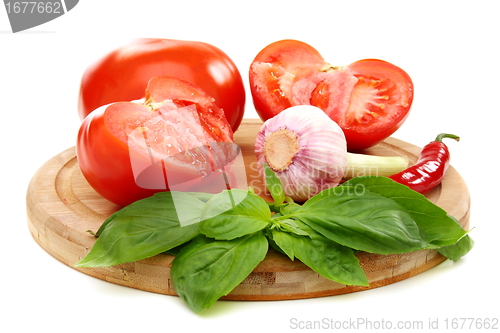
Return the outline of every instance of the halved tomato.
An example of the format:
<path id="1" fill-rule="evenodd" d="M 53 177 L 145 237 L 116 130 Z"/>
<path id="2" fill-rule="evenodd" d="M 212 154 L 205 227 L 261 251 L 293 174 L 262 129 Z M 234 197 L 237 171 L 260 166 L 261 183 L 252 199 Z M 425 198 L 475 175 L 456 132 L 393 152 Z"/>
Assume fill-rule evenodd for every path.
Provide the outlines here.
<path id="1" fill-rule="evenodd" d="M 117 205 L 124 206 L 160 191 L 169 190 L 180 184 L 187 184 L 192 187 L 200 183 L 188 183 L 209 175 L 232 161 L 238 153 L 238 148 L 233 142 L 233 132 L 223 112 L 203 90 L 185 81 L 171 77 L 154 77 L 149 81 L 143 101 L 125 102 L 117 102 L 97 109 L 89 114 L 82 123 L 78 136 L 76 148 L 79 166 L 88 183 L 102 196 Z"/>
<path id="2" fill-rule="evenodd" d="M 413 100 L 414 88 L 410 76 L 402 69 L 386 61 L 375 59 L 366 59 L 357 61 L 346 66 L 333 66 L 326 62 L 318 51 L 306 43 L 294 40 L 282 40 L 266 46 L 255 58 L 250 67 L 249 75 L 251 91 L 255 108 L 262 120 L 267 120 L 290 106 L 301 105 L 312 105 L 320 108 L 341 126 L 344 132 L 350 152 L 373 146 L 393 134 L 406 120 Z"/>

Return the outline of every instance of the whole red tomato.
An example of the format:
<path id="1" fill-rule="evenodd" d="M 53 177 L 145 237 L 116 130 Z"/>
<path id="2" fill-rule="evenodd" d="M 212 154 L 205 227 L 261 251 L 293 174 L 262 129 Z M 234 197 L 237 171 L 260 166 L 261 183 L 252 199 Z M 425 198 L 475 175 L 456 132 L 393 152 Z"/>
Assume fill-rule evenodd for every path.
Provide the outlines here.
<path id="1" fill-rule="evenodd" d="M 117 102 L 98 108 L 84 119 L 78 134 L 76 149 L 78 162 L 83 175 L 96 192 L 117 205 L 124 206 L 160 191 L 170 190 L 175 185 L 186 183 L 191 187 L 198 184 L 188 182 L 202 178 L 234 159 L 237 153 L 237 146 L 232 143 L 233 133 L 222 111 L 206 93 L 199 88 L 185 81 L 172 77 L 160 76 L 151 78 L 147 87 L 144 102 Z"/>
<path id="2" fill-rule="evenodd" d="M 385 61 L 374 59 L 359 60 L 346 66 L 332 66 L 326 62 L 318 51 L 306 43 L 295 40 L 281 40 L 266 46 L 255 58 L 251 65 L 249 73 L 251 91 L 255 108 L 262 120 L 267 120 L 290 106 L 306 104 L 319 107 L 343 128 L 349 151 L 364 149 L 373 146 L 393 134 L 406 121 L 413 99 L 414 90 L 412 81 L 408 74 L 400 68 Z"/>
<path id="3" fill-rule="evenodd" d="M 113 102 L 137 100 L 144 97 L 144 89 L 149 79 L 155 76 L 165 75 L 179 78 L 198 86 L 214 99 L 218 107 L 222 108 L 229 123 L 235 132 L 243 118 L 245 102 L 245 91 L 241 76 L 237 68 L 229 56 L 215 46 L 203 42 L 162 39 L 138 39 L 109 53 L 88 67 L 82 77 L 78 104 L 79 114 L 82 121 L 90 112 L 99 107 Z"/>

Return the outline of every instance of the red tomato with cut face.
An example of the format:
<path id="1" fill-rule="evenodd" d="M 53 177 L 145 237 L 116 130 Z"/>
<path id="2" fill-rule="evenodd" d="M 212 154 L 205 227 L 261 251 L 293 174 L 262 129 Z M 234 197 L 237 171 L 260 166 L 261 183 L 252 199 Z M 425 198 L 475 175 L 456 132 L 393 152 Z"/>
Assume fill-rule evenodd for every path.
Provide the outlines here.
<path id="1" fill-rule="evenodd" d="M 199 87 L 215 100 L 215 104 L 222 109 L 234 132 L 238 128 L 243 117 L 245 102 L 245 91 L 241 76 L 236 66 L 227 54 L 215 46 L 201 42 L 149 38 L 151 39 L 138 39 L 109 53 L 88 67 L 82 77 L 78 104 L 79 114 L 82 120 L 91 112 L 100 106 L 115 102 L 137 100 L 144 97 L 144 88 L 151 77 L 164 75 L 176 77 L 189 82 Z"/>
<path id="2" fill-rule="evenodd" d="M 188 182 L 190 187 L 198 184 L 189 182 L 213 173 L 216 169 L 234 159 L 237 153 L 237 146 L 233 143 L 233 132 L 222 111 L 203 90 L 185 81 L 171 77 L 161 76 L 150 79 L 143 102 L 117 102 L 98 108 L 85 118 L 78 133 L 76 148 L 78 162 L 83 175 L 91 186 L 103 197 L 120 206 L 124 206 L 160 191 L 171 190 L 173 186 Z"/>
<path id="3" fill-rule="evenodd" d="M 414 90 L 412 81 L 408 74 L 400 68 L 388 62 L 376 59 L 360 60 L 346 66 L 333 66 L 327 63 L 318 51 L 308 44 L 294 40 L 281 40 L 265 47 L 255 58 L 250 67 L 249 75 L 251 91 L 255 108 L 262 120 L 267 120 L 290 106 L 301 105 L 312 105 L 320 108 L 343 129 L 347 142 L 348 150 L 353 151 L 364 149 L 375 145 L 391 135 L 402 125 L 407 118 L 413 99 Z"/>

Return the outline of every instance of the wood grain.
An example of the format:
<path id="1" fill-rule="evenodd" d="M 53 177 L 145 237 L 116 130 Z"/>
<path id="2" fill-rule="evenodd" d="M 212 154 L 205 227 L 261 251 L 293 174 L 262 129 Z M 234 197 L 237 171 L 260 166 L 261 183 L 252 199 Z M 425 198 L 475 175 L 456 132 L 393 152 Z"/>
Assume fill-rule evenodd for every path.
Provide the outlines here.
<path id="1" fill-rule="evenodd" d="M 169 274 L 173 256 L 164 254 L 135 262 L 104 268 L 77 268 L 73 265 L 86 255 L 95 242 L 95 238 L 89 234 L 86 230 L 96 231 L 105 219 L 120 208 L 101 197 L 89 186 L 80 171 L 73 146 L 48 160 L 33 176 L 27 191 L 27 212 L 29 229 L 33 238 L 42 248 L 61 262 L 83 273 L 112 283 L 161 294 L 176 295 Z M 346 286 L 322 277 L 297 260 L 292 261 L 278 252 L 270 250 L 266 257 L 242 283 L 222 299 L 239 300 L 280 300 L 318 297 L 355 292 L 383 286 L 412 277 L 441 263 L 446 259 L 435 250 L 423 250 L 407 254 L 393 255 L 378 255 L 361 252 L 357 254 L 370 282 L 370 287 Z M 443 182 L 426 196 L 460 221 L 466 230 L 469 226 L 470 199 L 468 190 L 462 178 L 454 168 L 450 167 Z M 249 185 L 254 187 L 259 195 L 268 200 L 259 175 L 255 167 L 254 138 L 261 125 L 260 120 L 245 119 L 235 135 L 235 142 L 241 147 L 247 171 L 247 178 Z M 390 156 L 399 155 L 408 157 L 411 163 L 415 162 L 421 149 L 408 143 L 393 138 L 389 138 L 380 144 L 363 152 L 368 154 Z"/>

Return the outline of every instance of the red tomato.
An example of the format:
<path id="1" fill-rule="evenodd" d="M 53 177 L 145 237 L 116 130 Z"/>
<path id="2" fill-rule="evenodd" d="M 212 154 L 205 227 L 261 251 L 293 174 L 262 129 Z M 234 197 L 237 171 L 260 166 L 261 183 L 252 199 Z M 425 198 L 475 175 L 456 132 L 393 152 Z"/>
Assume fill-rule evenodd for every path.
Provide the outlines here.
<path id="1" fill-rule="evenodd" d="M 251 65 L 249 73 L 251 91 L 255 108 L 262 120 L 267 120 L 290 106 L 306 104 L 317 106 L 327 113 L 344 131 L 348 146 L 348 150 L 352 151 L 364 149 L 373 146 L 391 135 L 403 124 L 407 117 L 413 100 L 413 84 L 408 74 L 400 68 L 383 60 L 369 59 L 357 61 L 349 65 L 335 67 L 326 62 L 318 51 L 308 44 L 294 40 L 282 40 L 266 46 L 255 58 Z"/>
<path id="2" fill-rule="evenodd" d="M 170 190 L 171 186 L 205 176 L 234 157 L 236 153 L 233 141 L 233 133 L 221 109 L 215 105 L 214 100 L 199 88 L 185 81 L 171 77 L 161 76 L 152 78 L 147 86 L 145 102 L 117 102 L 98 108 L 84 119 L 78 134 L 76 149 L 79 166 L 88 183 L 102 196 L 117 205 L 124 206 L 160 191 Z M 216 148 L 214 142 L 222 144 Z"/>
<path id="3" fill-rule="evenodd" d="M 179 78 L 198 86 L 214 99 L 218 107 L 223 109 L 226 117 L 233 130 L 236 131 L 243 117 L 245 101 L 245 93 L 242 78 L 237 68 L 228 55 L 214 46 L 203 42 L 160 39 L 138 39 L 111 52 L 87 68 L 82 77 L 78 106 L 80 118 L 82 119 L 95 109 L 103 105 L 115 102 L 136 100 L 144 97 L 144 88 L 151 77 L 165 75 Z"/>

